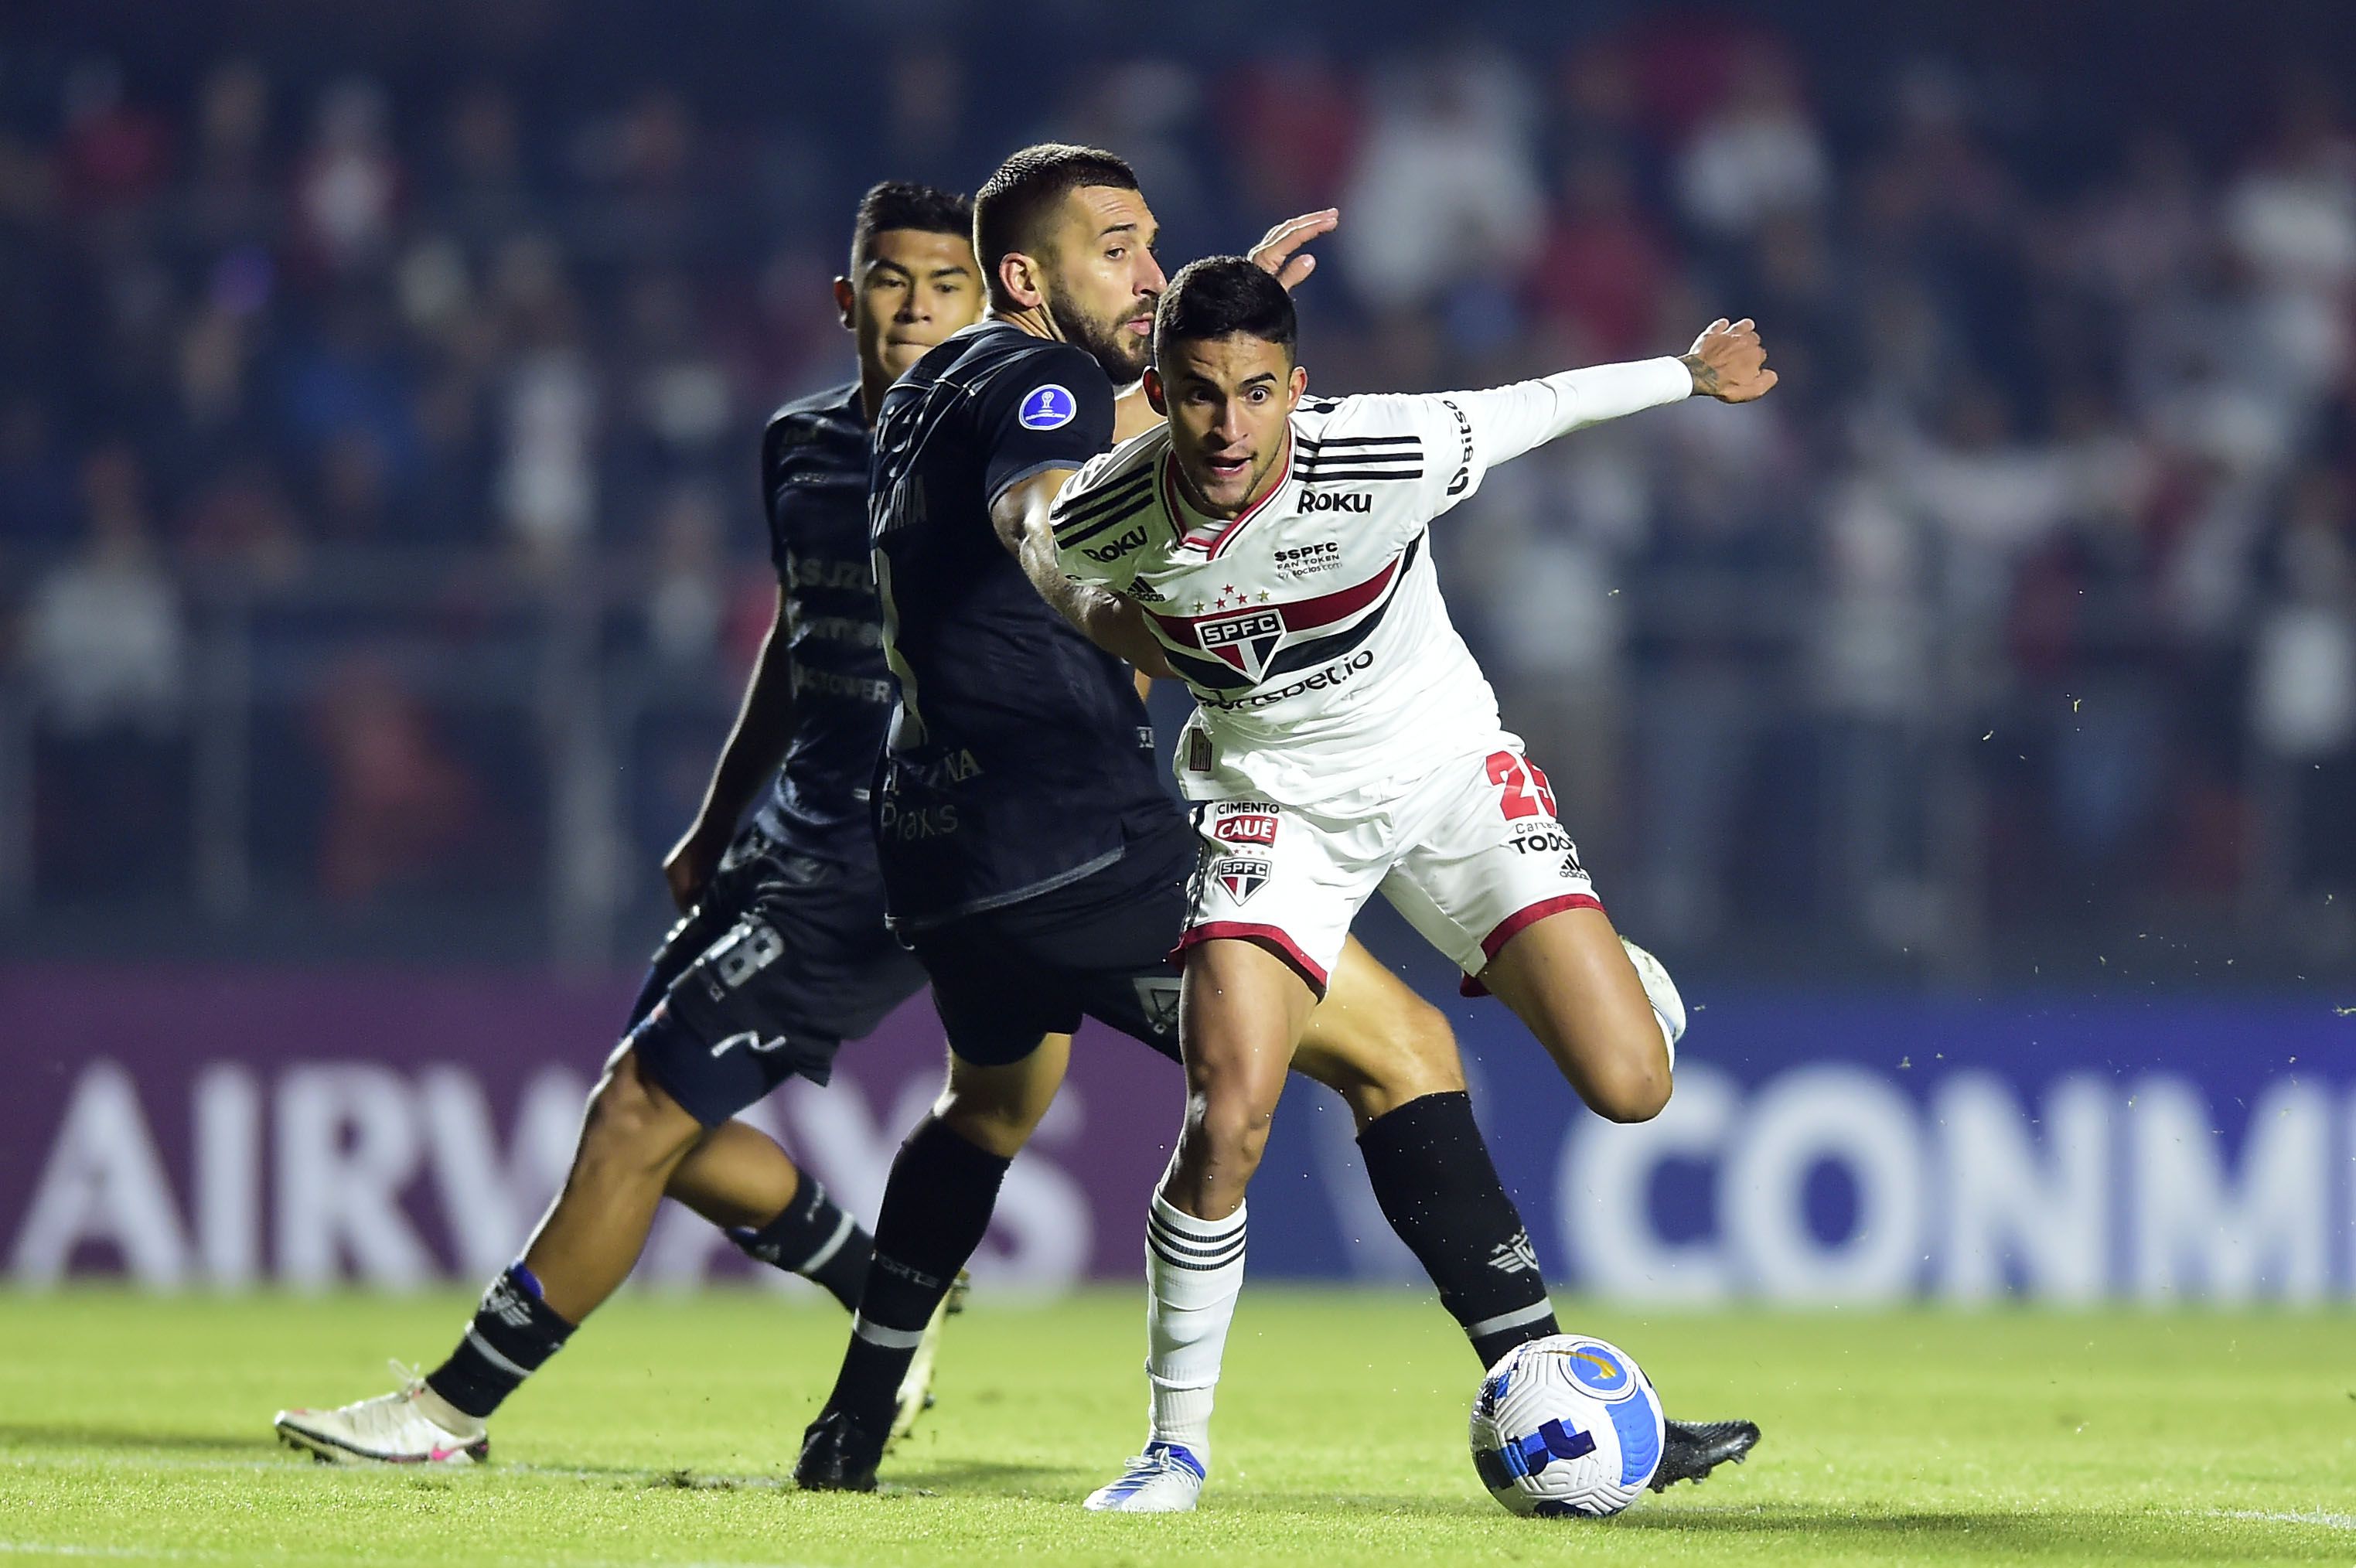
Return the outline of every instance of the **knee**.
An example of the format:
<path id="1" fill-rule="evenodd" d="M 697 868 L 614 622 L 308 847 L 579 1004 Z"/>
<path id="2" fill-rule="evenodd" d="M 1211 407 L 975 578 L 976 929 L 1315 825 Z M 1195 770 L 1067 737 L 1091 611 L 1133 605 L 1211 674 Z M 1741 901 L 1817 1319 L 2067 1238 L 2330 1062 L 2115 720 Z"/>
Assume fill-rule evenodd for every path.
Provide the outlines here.
<path id="1" fill-rule="evenodd" d="M 999 1157 L 1011 1158 L 1021 1152 L 1044 1115 L 1049 1101 L 982 1090 L 958 1083 L 954 1077 L 934 1105 L 934 1115 L 969 1142 Z"/>
<path id="2" fill-rule="evenodd" d="M 1413 1100 L 1430 1094 L 1462 1091 L 1467 1086 L 1453 1030 L 1439 1009 L 1419 997 L 1397 1009 L 1380 1029 L 1379 1049 L 1366 1063 L 1364 1083 L 1342 1087 L 1342 1093 L 1363 1123 Z"/>
<path id="3" fill-rule="evenodd" d="M 702 1130 L 691 1115 L 644 1072 L 634 1051 L 623 1051 L 615 1060 L 589 1100 L 581 1143 L 582 1157 L 658 1167 L 692 1143 Z"/>
<path id="4" fill-rule="evenodd" d="M 1211 1083 L 1190 1095 L 1190 1129 L 1201 1139 L 1212 1165 L 1224 1172 L 1249 1176 L 1260 1160 L 1273 1120 L 1273 1098 L 1252 1093 L 1243 1083 Z"/>
<path id="5" fill-rule="evenodd" d="M 1630 1051 L 1595 1073 L 1583 1096 L 1595 1113 L 1614 1123 L 1630 1124 L 1648 1121 L 1658 1115 L 1671 1098 L 1673 1081 L 1665 1051 L 1656 1037 L 1643 1049 Z"/>

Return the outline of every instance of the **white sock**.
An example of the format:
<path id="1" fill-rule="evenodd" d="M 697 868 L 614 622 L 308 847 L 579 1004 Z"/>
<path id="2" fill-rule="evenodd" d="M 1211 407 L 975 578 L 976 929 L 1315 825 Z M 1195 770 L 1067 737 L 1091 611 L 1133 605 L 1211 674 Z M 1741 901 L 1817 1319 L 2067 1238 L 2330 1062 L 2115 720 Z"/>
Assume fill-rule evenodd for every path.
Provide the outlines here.
<path id="1" fill-rule="evenodd" d="M 1156 1193 L 1151 1205 L 1146 1248 L 1149 1288 L 1149 1357 L 1146 1367 L 1151 1392 L 1150 1441 L 1182 1445 L 1208 1467 L 1210 1416 L 1226 1342 L 1245 1269 L 1246 1207 L 1222 1221 L 1204 1221 L 1183 1213 Z"/>

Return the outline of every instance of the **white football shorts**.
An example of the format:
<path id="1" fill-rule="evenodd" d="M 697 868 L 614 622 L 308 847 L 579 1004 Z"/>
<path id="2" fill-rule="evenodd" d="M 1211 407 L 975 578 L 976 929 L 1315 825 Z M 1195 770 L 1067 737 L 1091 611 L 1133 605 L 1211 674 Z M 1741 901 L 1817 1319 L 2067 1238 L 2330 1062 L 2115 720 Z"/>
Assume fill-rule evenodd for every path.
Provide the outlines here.
<path id="1" fill-rule="evenodd" d="M 1402 794 L 1360 792 L 1311 809 L 1249 798 L 1201 801 L 1192 805 L 1201 852 L 1190 893 L 1191 915 L 1179 949 L 1224 936 L 1258 939 L 1276 948 L 1323 993 L 1359 908 L 1378 888 L 1419 933 L 1463 970 L 1466 995 L 1484 994 L 1475 978 L 1513 935 L 1547 914 L 1574 907 L 1602 908 L 1573 841 L 1559 825 L 1545 774 L 1509 736 L 1501 736 L 1499 749 L 1442 767 Z"/>

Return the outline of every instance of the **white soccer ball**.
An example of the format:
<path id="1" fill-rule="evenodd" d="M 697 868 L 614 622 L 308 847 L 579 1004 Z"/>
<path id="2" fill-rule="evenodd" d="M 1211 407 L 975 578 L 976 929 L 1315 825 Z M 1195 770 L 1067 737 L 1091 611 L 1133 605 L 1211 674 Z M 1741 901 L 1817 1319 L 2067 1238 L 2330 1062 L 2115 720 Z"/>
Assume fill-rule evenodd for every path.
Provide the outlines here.
<path id="1" fill-rule="evenodd" d="M 1485 1375 L 1472 1410 L 1469 1436 L 1475 1467 L 1491 1495 L 1516 1515 L 1601 1518 L 1620 1513 L 1637 1500 L 1659 1465 L 1665 1433 L 1658 1396 L 1635 1361 L 1618 1348 L 1590 1336 L 1559 1335 L 1524 1343 L 1504 1357 Z"/>

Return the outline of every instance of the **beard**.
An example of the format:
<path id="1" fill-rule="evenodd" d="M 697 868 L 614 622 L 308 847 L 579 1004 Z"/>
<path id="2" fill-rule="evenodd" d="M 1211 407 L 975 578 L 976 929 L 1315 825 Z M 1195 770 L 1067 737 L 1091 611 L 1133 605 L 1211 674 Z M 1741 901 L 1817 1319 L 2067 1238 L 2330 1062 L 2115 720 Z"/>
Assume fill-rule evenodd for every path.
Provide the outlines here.
<path id="1" fill-rule="evenodd" d="M 1050 300 L 1046 311 L 1065 339 L 1094 358 L 1118 388 L 1138 379 L 1151 359 L 1151 339 L 1129 334 L 1125 328 L 1133 313 L 1108 322 L 1091 319 L 1074 308 Z"/>

